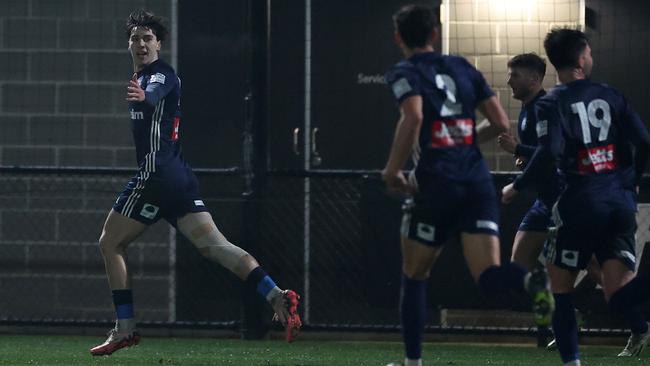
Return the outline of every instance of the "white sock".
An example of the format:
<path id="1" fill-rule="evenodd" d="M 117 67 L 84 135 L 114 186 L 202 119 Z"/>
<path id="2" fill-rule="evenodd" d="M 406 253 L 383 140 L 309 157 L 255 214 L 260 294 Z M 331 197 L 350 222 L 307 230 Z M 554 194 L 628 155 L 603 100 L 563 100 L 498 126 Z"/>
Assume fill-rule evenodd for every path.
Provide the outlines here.
<path id="1" fill-rule="evenodd" d="M 268 292 L 266 296 L 267 301 L 271 301 L 272 298 L 281 294 L 282 292 L 282 290 L 277 286 L 276 286 Z"/>
<path id="2" fill-rule="evenodd" d="M 422 359 L 413 360 L 411 359 L 405 358 L 404 366 L 422 366 Z"/>
<path id="3" fill-rule="evenodd" d="M 571 361 L 567 363 L 565 363 L 565 366 L 581 366 L 580 360 L 578 359 Z"/>
<path id="4" fill-rule="evenodd" d="M 136 326 L 136 322 L 134 318 L 129 318 L 127 319 L 117 319 L 116 324 L 116 328 L 117 328 L 119 332 L 130 332 L 134 330 Z"/>

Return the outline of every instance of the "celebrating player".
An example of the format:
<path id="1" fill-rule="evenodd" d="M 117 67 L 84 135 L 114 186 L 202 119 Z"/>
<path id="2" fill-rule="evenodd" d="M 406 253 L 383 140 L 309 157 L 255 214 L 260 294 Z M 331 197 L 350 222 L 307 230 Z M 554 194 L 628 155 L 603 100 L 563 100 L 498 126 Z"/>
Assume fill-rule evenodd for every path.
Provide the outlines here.
<path id="1" fill-rule="evenodd" d="M 534 115 L 534 105 L 545 93 L 542 84 L 546 69 L 545 61 L 535 53 L 519 54 L 508 61 L 508 84 L 512 89 L 513 98 L 522 101 L 522 108 L 518 118 L 517 130 L 521 143 L 517 143 L 513 135 L 507 132 L 500 134 L 498 138 L 499 145 L 505 150 L 513 154 L 518 167 L 523 168 L 533 155 L 537 142 L 537 124 Z M 551 223 L 550 208 L 555 201 L 560 190 L 559 179 L 548 179 L 535 187 L 538 192 L 538 197 L 523 219 L 515 236 L 512 251 L 512 261 L 532 270 L 538 263 L 537 259 L 546 239 L 548 229 Z"/>
<path id="2" fill-rule="evenodd" d="M 403 278 L 400 303 L 401 321 L 406 354 L 404 366 L 421 365 L 421 341 L 426 309 L 425 288 L 430 271 L 445 243 L 460 233 L 464 255 L 472 275 L 484 292 L 491 294 L 522 288 L 526 282 L 536 301 L 540 321 L 548 320 L 551 297 L 546 288 L 545 277 L 542 272 L 532 278 L 525 269 L 513 263 L 500 265 L 498 230 L 498 203 L 492 178 L 478 148 L 475 124 L 475 109 L 479 109 L 491 123 L 482 133 L 494 136 L 507 130 L 509 123 L 507 116 L 481 74 L 463 58 L 443 55 L 434 52 L 433 42 L 438 33 L 439 19 L 429 7 L 408 4 L 394 15 L 395 39 L 406 59 L 393 66 L 386 74 L 386 79 L 399 105 L 401 116 L 398 122 L 389 158 L 381 174 L 389 190 L 413 197 L 406 200 L 402 225 Z M 408 180 L 403 174 L 402 169 L 411 154 L 416 167 Z"/>
<path id="3" fill-rule="evenodd" d="M 543 171 L 557 160 L 559 169 L 567 185 L 553 209 L 553 220 L 558 230 L 546 249 L 547 264 L 556 306 L 553 316 L 553 327 L 559 352 L 565 365 L 580 365 L 577 338 L 578 332 L 571 294 L 578 271 L 585 268 L 594 253 L 601 266 L 604 296 L 613 310 L 622 313 L 628 322 L 632 332 L 627 345 L 618 356 L 637 356 L 650 338 L 647 323 L 638 305 L 650 298 L 650 277 L 634 277 L 635 259 L 635 218 L 636 202 L 629 188 L 629 166 L 634 165 L 634 179 L 637 184 L 644 170 L 650 146 L 650 136 L 637 114 L 632 111 L 625 98 L 610 86 L 588 81 L 593 65 L 589 43 L 583 32 L 570 29 L 554 29 L 545 37 L 544 46 L 551 62 L 556 68 L 561 85 L 539 100 L 536 106 L 538 146 L 523 174 L 503 189 L 504 202 L 510 201 L 534 180 L 543 178 Z M 634 157 L 630 144 L 635 147 Z"/>
<path id="4" fill-rule="evenodd" d="M 105 222 L 99 242 L 115 307 L 117 320 L 106 341 L 90 350 L 93 355 L 108 355 L 119 349 L 137 344 L 141 338 L 135 326 L 131 285 L 125 253 L 127 246 L 141 234 L 147 227 L 162 218 L 174 226 L 194 244 L 202 255 L 221 264 L 258 291 L 271 305 L 275 312 L 275 317 L 285 325 L 287 341 L 291 341 L 301 326 L 301 321 L 297 312 L 298 296 L 293 290 L 281 290 L 250 254 L 231 243 L 220 233 L 199 194 L 197 179 L 181 155 L 179 143 L 180 103 L 180 82 L 172 67 L 158 58 L 162 43 L 168 33 L 160 18 L 147 11 L 134 11 L 127 20 L 128 47 L 132 57 L 135 74 L 128 84 L 126 98 L 128 102 L 139 170 L 119 196 Z"/>

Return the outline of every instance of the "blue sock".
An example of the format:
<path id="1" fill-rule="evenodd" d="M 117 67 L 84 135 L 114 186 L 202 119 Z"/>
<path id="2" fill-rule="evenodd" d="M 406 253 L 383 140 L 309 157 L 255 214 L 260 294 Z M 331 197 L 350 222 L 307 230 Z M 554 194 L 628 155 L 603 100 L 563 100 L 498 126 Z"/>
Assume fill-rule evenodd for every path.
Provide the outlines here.
<path id="1" fill-rule="evenodd" d="M 555 309 L 552 321 L 556 342 L 562 361 L 566 363 L 579 359 L 578 342 L 578 330 L 574 307 L 572 305 L 570 292 L 561 294 L 554 294 L 555 302 Z"/>
<path id="2" fill-rule="evenodd" d="M 492 265 L 482 272 L 479 278 L 479 287 L 484 293 L 492 295 L 506 292 L 511 290 L 515 290 L 519 291 L 523 289 L 524 278 L 528 272 L 525 268 L 515 263 L 510 262 L 499 266 Z"/>
<path id="3" fill-rule="evenodd" d="M 116 311 L 117 319 L 129 319 L 134 318 L 134 312 L 132 294 L 132 289 L 123 289 L 121 290 L 113 290 L 112 293 L 113 301 Z"/>
<path id="4" fill-rule="evenodd" d="M 259 294 L 266 298 L 267 298 L 270 292 L 278 286 L 275 283 L 271 278 L 261 267 L 257 267 L 251 271 L 246 279 L 246 283 L 251 286 L 255 288 Z"/>
<path id="5" fill-rule="evenodd" d="M 650 291 L 650 285 L 648 277 L 636 277 L 631 281 L 613 294 L 610 299 L 609 304 L 610 309 L 623 315 L 630 327 L 632 333 L 637 334 L 648 332 L 648 324 L 641 310 L 640 306 L 647 298 Z"/>
<path id="6" fill-rule="evenodd" d="M 421 358 L 422 340 L 422 336 L 426 315 L 426 281 L 422 281 L 410 279 L 403 275 L 402 280 L 401 299 L 400 310 L 403 340 L 405 345 L 406 355 L 408 359 L 416 360 Z"/>

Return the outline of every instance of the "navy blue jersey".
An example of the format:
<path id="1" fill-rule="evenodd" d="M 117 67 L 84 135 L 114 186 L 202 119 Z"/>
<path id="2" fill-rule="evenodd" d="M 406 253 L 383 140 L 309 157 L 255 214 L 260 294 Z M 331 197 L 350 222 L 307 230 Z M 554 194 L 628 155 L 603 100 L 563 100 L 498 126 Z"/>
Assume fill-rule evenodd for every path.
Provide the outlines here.
<path id="1" fill-rule="evenodd" d="M 535 115 L 535 105 L 538 100 L 547 93 L 542 89 L 535 97 L 535 98 L 526 104 L 522 104 L 522 108 L 518 118 L 518 122 L 517 126 L 518 130 L 518 135 L 521 143 L 516 146 L 515 155 L 526 157 L 526 160 L 530 160 L 534 152 L 537 145 L 537 134 L 536 127 L 537 125 Z"/>
<path id="2" fill-rule="evenodd" d="M 517 182 L 515 188 L 525 186 L 543 164 L 551 164 L 557 158 L 558 169 L 563 175 L 567 185 L 567 191 L 578 188 L 581 193 L 588 192 L 592 198 L 608 196 L 604 192 L 612 192 L 629 185 L 631 167 L 634 166 L 634 180 L 638 181 L 644 169 L 650 144 L 650 137 L 643 123 L 637 114 L 631 110 L 625 98 L 613 88 L 586 80 L 578 80 L 557 87 L 539 100 L 536 106 L 538 125 L 539 146 L 535 153 L 531 162 Z M 635 154 L 633 157 L 631 146 L 634 146 Z"/>
<path id="3" fill-rule="evenodd" d="M 542 90 L 528 103 L 522 105 L 522 109 L 519 115 L 517 128 L 519 137 L 521 143 L 516 146 L 515 155 L 524 157 L 526 162 L 530 161 L 535 151 L 538 144 L 538 126 L 535 111 L 536 104 L 547 92 Z M 561 181 L 554 166 L 548 166 L 547 171 L 543 173 L 548 179 L 539 180 L 533 183 L 538 194 L 539 199 L 548 207 L 552 207 L 556 200 L 562 188 Z"/>
<path id="4" fill-rule="evenodd" d="M 393 66 L 386 74 L 386 80 L 399 104 L 410 96 L 419 95 L 423 100 L 423 119 L 418 142 L 418 148 L 413 152 L 416 163 L 416 174 L 431 174 L 442 180 L 461 181 L 471 182 L 492 179 L 476 142 L 475 119 L 475 112 L 477 105 L 494 94 L 485 81 L 482 74 L 478 71 L 463 58 L 454 56 L 444 56 L 432 52 L 417 54 Z"/>
<path id="5" fill-rule="evenodd" d="M 155 172 L 156 166 L 167 164 L 170 160 L 180 156 L 180 148 L 178 140 L 178 131 L 180 120 L 180 81 L 172 67 L 161 60 L 156 60 L 137 73 L 138 82 L 145 93 L 145 100 L 141 102 L 130 102 L 129 107 L 132 129 L 136 150 L 137 161 L 140 168 L 148 172 Z"/>

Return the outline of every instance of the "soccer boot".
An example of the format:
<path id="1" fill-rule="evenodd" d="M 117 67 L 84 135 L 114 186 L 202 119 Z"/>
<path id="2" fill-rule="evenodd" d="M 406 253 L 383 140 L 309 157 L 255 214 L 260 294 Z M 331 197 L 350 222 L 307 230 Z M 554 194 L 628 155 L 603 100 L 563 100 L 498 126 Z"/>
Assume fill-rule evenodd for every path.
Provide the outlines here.
<path id="1" fill-rule="evenodd" d="M 626 346 L 618 355 L 618 357 L 637 357 L 641 352 L 647 344 L 650 339 L 650 329 L 644 333 L 638 334 L 633 334 L 629 337 L 628 342 Z"/>
<path id="2" fill-rule="evenodd" d="M 104 343 L 90 349 L 90 353 L 94 356 L 98 356 L 109 355 L 120 349 L 137 345 L 140 340 L 140 334 L 134 330 L 126 332 L 118 332 L 117 328 L 113 328 L 107 333 L 108 337 Z"/>
<path id="3" fill-rule="evenodd" d="M 545 269 L 537 269 L 532 272 L 527 281 L 526 288 L 532 300 L 532 308 L 534 315 L 535 324 L 539 327 L 546 327 L 550 325 L 553 311 L 554 309 L 554 299 L 548 285 L 546 273 Z"/>
<path id="4" fill-rule="evenodd" d="M 274 311 L 275 311 L 274 320 L 280 321 L 285 328 L 285 340 L 290 343 L 294 340 L 298 333 L 302 324 L 297 310 L 299 303 L 300 296 L 294 290 L 284 290 L 279 294 L 270 300 L 271 304 Z"/>

